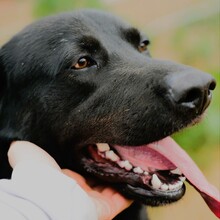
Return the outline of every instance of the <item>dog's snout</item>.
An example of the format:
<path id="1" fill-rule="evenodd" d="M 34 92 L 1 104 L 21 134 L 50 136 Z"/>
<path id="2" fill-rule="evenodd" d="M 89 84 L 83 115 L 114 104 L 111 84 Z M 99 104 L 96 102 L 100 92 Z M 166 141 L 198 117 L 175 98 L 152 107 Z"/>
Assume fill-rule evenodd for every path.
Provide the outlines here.
<path id="1" fill-rule="evenodd" d="M 212 96 L 212 90 L 214 90 L 216 85 L 215 79 L 210 75 L 206 73 L 198 72 L 199 73 L 194 72 L 192 73 L 188 72 L 184 72 L 182 73 L 169 75 L 167 78 L 168 94 L 169 98 L 174 104 L 179 106 L 185 109 L 186 108 L 194 110 L 198 113 L 202 113 L 208 106 L 210 103 Z"/>

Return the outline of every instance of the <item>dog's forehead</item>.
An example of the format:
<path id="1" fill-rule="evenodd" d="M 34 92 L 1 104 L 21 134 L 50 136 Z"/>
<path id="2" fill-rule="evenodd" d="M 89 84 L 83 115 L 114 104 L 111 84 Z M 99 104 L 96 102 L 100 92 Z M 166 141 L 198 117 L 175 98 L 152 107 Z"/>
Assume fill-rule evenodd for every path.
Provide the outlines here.
<path id="1" fill-rule="evenodd" d="M 109 44 L 111 45 L 113 40 L 116 44 L 116 42 L 118 42 L 125 37 L 126 31 L 132 29 L 131 25 L 127 23 L 118 17 L 114 15 L 102 11 L 92 10 L 82 10 L 72 14 L 72 16 L 67 23 L 67 26 L 72 27 L 69 29 L 71 36 L 69 35 L 70 38 L 75 39 L 76 36 L 78 38 L 86 36 L 91 36 L 101 42 L 102 44 L 106 46 Z"/>
<path id="2" fill-rule="evenodd" d="M 108 48 L 109 52 L 118 48 L 122 46 L 122 41 L 130 42 L 136 46 L 140 43 L 140 39 L 142 38 L 142 34 L 135 28 L 120 18 L 107 12 L 99 11 L 97 10 L 85 9 L 82 10 L 71 12 L 59 14 L 60 15 L 51 16 L 37 22 L 29 27 L 30 29 L 26 29 L 26 34 L 29 35 L 29 39 L 33 42 L 40 41 L 41 46 L 45 45 L 45 47 L 51 46 L 51 48 L 60 47 L 61 50 L 65 49 L 67 51 L 77 47 L 79 42 L 82 42 L 81 39 L 87 39 L 84 37 L 92 37 L 96 41 L 101 43 L 104 47 Z"/>
<path id="3" fill-rule="evenodd" d="M 30 25 L 18 34 L 22 36 L 18 40 L 24 42 L 27 38 L 31 45 L 31 41 L 35 45 L 37 41 L 40 46 L 56 45 L 57 46 L 62 44 L 63 45 L 68 42 L 74 44 L 81 38 L 85 36 L 91 36 L 106 45 L 108 44 L 108 41 L 112 41 L 117 42 L 124 38 L 128 30 L 135 30 L 132 26 L 118 17 L 109 13 L 101 11 L 88 9 L 81 10 L 72 12 L 62 13 L 58 15 L 46 17 Z M 135 31 L 136 35 L 135 36 L 139 37 L 139 31 Z"/>
<path id="4" fill-rule="evenodd" d="M 77 35 L 81 33 L 92 32 L 100 32 L 104 31 L 109 33 L 124 29 L 132 27 L 127 23 L 118 17 L 109 13 L 101 11 L 93 10 L 81 10 L 72 12 L 62 13 L 54 16 L 50 16 L 42 19 L 30 25 L 23 30 L 30 32 L 36 32 L 44 30 L 47 31 L 53 31 L 54 33 L 58 32 L 63 31 L 71 33 L 77 33 Z"/>
<path id="5" fill-rule="evenodd" d="M 118 17 L 109 13 L 101 11 L 95 10 L 90 10 L 92 9 L 86 10 L 81 10 L 72 12 L 64 13 L 55 16 L 49 17 L 38 22 L 36 25 L 32 26 L 32 32 L 38 32 L 39 28 L 43 32 L 48 33 L 47 37 L 52 38 L 63 35 L 63 37 L 74 38 L 79 38 L 82 36 L 91 36 L 99 38 L 105 35 L 105 38 L 108 39 L 108 36 L 123 37 L 124 33 L 128 30 L 132 28 L 132 26 Z"/>
<path id="6" fill-rule="evenodd" d="M 118 49 L 123 47 L 123 42 L 129 43 L 136 47 L 140 44 L 141 40 L 148 40 L 148 37 L 130 24 L 125 21 L 119 17 L 106 12 L 94 10 L 82 10 L 73 14 L 73 20 L 69 21 L 75 24 L 73 28 L 74 35 L 77 35 L 79 39 L 81 35 L 82 36 L 91 36 L 98 41 L 107 48 L 110 52 L 113 48 L 114 52 Z"/>
<path id="7" fill-rule="evenodd" d="M 114 15 L 105 12 L 93 10 L 83 10 L 74 15 L 73 23 L 77 23 L 77 28 L 75 25 L 73 28 L 74 35 L 77 35 L 78 37 L 83 36 L 91 36 L 101 42 L 106 46 L 109 44 L 111 45 L 113 40 L 114 44 L 120 43 L 120 41 L 126 39 L 126 35 L 130 35 L 131 34 L 134 38 L 136 37 L 139 41 L 140 37 L 140 32 L 129 24 L 118 17 Z"/>

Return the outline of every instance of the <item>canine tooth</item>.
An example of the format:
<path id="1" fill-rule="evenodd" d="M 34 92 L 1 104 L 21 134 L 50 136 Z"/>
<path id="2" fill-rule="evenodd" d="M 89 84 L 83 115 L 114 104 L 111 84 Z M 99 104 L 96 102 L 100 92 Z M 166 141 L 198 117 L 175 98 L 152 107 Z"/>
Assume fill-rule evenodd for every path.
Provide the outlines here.
<path id="1" fill-rule="evenodd" d="M 116 162 L 120 160 L 120 157 L 119 159 L 118 155 L 115 154 L 114 151 L 110 150 L 111 151 L 106 151 L 105 154 L 106 158 L 114 162 Z"/>
<path id="2" fill-rule="evenodd" d="M 170 187 L 166 184 L 162 184 L 160 188 L 162 191 L 167 191 L 169 188 Z"/>
<path id="3" fill-rule="evenodd" d="M 152 178 L 151 183 L 153 187 L 153 188 L 158 189 L 161 187 L 162 183 L 156 174 L 153 174 Z"/>
<path id="4" fill-rule="evenodd" d="M 178 169 L 180 168 L 176 168 L 176 169 L 169 171 L 173 174 L 182 175 L 182 172 Z"/>
<path id="5" fill-rule="evenodd" d="M 183 182 L 186 180 L 186 177 L 181 176 L 181 177 L 178 178 Z"/>
<path id="6" fill-rule="evenodd" d="M 140 167 L 135 167 L 133 170 L 134 173 L 141 174 L 144 172 Z"/>
<path id="7" fill-rule="evenodd" d="M 97 143 L 96 145 L 97 147 L 99 152 L 105 152 L 110 150 L 110 148 L 108 144 L 104 143 Z"/>

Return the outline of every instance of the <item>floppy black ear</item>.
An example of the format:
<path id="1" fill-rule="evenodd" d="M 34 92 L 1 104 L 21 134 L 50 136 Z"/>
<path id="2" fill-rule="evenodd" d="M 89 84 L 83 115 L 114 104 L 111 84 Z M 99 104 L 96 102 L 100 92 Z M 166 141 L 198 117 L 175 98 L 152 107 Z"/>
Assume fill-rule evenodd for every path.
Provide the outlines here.
<path id="1" fill-rule="evenodd" d="M 2 50 L 0 47 L 0 163 L 0 179 L 2 178 L 6 178 L 10 177 L 11 169 L 11 168 L 8 162 L 7 155 L 8 148 L 11 142 L 11 139 L 6 134 L 3 121 L 4 116 L 3 111 L 3 101 L 4 91 L 6 87 L 6 76 L 4 67 L 3 62 Z"/>
<path id="2" fill-rule="evenodd" d="M 2 146 L 8 146 L 8 143 L 9 145 L 11 141 L 21 139 L 21 135 L 18 128 L 19 126 L 15 123 L 17 123 L 16 113 L 15 113 L 17 109 L 14 108 L 16 101 L 11 95 L 11 91 L 9 91 L 8 84 L 8 74 L 6 66 L 6 62 L 5 53 L 4 53 L 2 48 L 0 48 L 0 156 L 1 154 Z M 0 168 L 1 166 L 1 159 L 0 161 Z"/>

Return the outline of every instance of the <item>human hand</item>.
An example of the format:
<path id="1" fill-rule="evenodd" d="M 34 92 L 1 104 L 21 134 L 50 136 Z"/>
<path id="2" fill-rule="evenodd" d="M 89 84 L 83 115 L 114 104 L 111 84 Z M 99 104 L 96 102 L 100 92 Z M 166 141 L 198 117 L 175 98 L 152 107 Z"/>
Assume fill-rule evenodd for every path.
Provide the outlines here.
<path id="1" fill-rule="evenodd" d="M 86 191 L 91 198 L 94 202 L 96 206 L 99 218 L 99 220 L 111 220 L 118 214 L 131 205 L 132 201 L 125 198 L 118 192 L 112 188 L 110 187 L 101 185 L 91 186 L 88 184 L 86 179 L 77 173 L 67 169 L 63 169 L 63 173 L 64 173 L 68 176 L 76 180 L 78 184 L 82 187 L 84 191 Z"/>
<path id="2" fill-rule="evenodd" d="M 94 203 L 96 207 L 99 220 L 109 220 L 113 218 L 131 204 L 131 201 L 126 199 L 116 191 L 110 187 L 102 186 L 101 185 L 92 187 L 88 185 L 86 179 L 80 175 L 70 170 L 64 169 L 62 172 L 76 181 L 86 193 L 87 193 Z M 8 153 L 9 162 L 13 169 L 17 165 L 22 162 L 32 161 L 36 162 L 40 164 L 45 164 L 61 172 L 60 168 L 54 159 L 46 152 L 42 149 L 35 145 L 29 142 L 23 141 L 17 141 L 12 143 Z"/>

